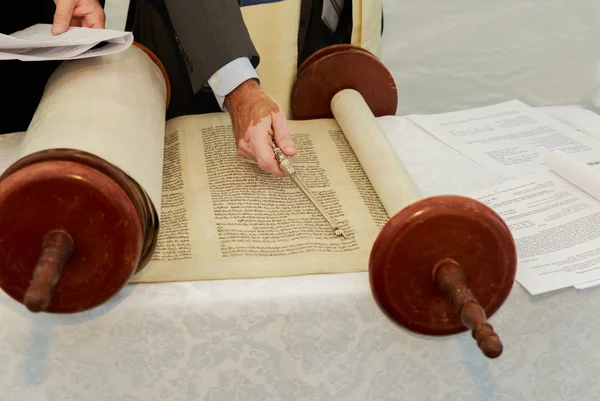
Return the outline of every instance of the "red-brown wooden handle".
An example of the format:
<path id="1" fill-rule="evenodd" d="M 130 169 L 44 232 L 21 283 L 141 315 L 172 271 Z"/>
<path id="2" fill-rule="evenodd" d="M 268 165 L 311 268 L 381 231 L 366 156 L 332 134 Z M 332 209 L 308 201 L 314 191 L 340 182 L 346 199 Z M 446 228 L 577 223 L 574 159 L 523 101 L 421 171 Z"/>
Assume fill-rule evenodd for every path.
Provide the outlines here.
<path id="1" fill-rule="evenodd" d="M 433 278 L 438 288 L 448 302 L 450 302 L 459 316 L 463 324 L 472 331 L 472 335 L 482 352 L 489 358 L 497 358 L 502 354 L 503 346 L 498 335 L 494 332 L 493 328 L 487 321 L 486 313 L 468 287 L 466 281 L 466 276 L 464 271 L 457 262 L 450 258 L 446 258 L 439 261 L 433 268 Z"/>
<path id="2" fill-rule="evenodd" d="M 51 302 L 55 287 L 59 279 L 63 269 L 70 257 L 74 248 L 74 241 L 67 232 L 59 230 L 54 230 L 45 235 L 42 242 L 40 256 L 33 274 L 33 278 L 26 292 L 24 299 L 24 304 L 31 312 L 40 312 L 46 310 Z"/>

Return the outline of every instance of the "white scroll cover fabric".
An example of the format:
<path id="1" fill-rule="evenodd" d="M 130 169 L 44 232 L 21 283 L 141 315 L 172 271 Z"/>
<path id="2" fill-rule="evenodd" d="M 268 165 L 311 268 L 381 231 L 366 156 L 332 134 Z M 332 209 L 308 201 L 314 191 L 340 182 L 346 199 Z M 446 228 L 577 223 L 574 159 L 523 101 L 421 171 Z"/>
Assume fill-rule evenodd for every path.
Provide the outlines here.
<path id="1" fill-rule="evenodd" d="M 504 342 L 504 353 L 497 361 L 484 358 L 469 333 L 439 338 L 416 335 L 390 323 L 378 309 L 372 297 L 366 273 L 264 279 L 128 285 L 115 299 L 88 313 L 63 316 L 33 315 L 0 292 L 0 400 L 5 401 L 418 401 L 593 401 L 600 400 L 600 288 L 582 291 L 564 290 L 531 298 L 516 282 L 508 300 L 490 321 Z M 494 175 L 403 118 L 387 117 L 380 119 L 381 126 L 425 196 L 450 192 L 466 193 L 494 184 Z M 563 121 L 600 136 L 600 117 L 583 110 L 567 108 L 550 110 Z"/>

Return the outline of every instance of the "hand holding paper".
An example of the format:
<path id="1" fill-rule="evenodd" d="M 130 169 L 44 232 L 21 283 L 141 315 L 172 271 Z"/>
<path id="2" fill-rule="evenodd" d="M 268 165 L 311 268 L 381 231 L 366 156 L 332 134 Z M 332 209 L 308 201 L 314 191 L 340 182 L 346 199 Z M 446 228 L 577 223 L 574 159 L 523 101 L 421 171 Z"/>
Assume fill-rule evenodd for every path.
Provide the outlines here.
<path id="1" fill-rule="evenodd" d="M 72 26 L 65 32 L 59 35 L 52 35 L 52 24 L 38 24 L 9 35 L 0 34 L 0 60 L 42 61 L 47 60 L 62 60 L 86 58 L 116 53 L 127 49 L 133 42 L 133 33 L 104 29 L 96 29 Z"/>
<path id="2" fill-rule="evenodd" d="M 106 16 L 104 11 L 98 0 L 55 0 L 56 8 L 52 29 L 51 31 L 54 36 L 66 32 L 69 26 L 104 29 Z"/>

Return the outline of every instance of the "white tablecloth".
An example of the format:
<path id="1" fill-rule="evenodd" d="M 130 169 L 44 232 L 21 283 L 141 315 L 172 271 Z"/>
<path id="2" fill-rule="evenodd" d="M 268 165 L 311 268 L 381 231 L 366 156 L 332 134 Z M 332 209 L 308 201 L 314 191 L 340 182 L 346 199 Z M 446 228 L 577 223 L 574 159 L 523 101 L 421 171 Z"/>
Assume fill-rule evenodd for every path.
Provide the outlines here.
<path id="1" fill-rule="evenodd" d="M 390 323 L 380 312 L 372 298 L 366 273 L 270 279 L 202 282 L 129 286 L 115 299 L 97 310 L 75 316 L 31 315 L 22 306 L 0 294 L 0 401 L 74 400 L 118 401 L 157 400 L 258 401 L 275 400 L 434 401 L 531 400 L 599 400 L 600 394 L 600 289 L 560 291 L 532 298 L 516 283 L 508 300 L 491 320 L 506 348 L 499 360 L 485 359 L 468 333 L 444 338 L 420 337 Z M 451 149 L 403 117 L 381 118 L 381 125 L 425 194 L 464 193 L 500 182 L 500 178 Z M 553 115 L 588 132 L 600 135 L 600 117 L 579 108 L 560 107 L 548 109 Z"/>

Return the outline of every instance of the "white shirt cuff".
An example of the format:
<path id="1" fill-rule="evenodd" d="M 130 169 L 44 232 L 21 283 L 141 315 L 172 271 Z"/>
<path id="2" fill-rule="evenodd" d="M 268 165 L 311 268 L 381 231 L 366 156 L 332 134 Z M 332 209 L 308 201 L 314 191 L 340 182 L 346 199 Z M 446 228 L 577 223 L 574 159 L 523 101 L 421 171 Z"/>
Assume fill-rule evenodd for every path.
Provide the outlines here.
<path id="1" fill-rule="evenodd" d="M 258 74 L 257 74 L 248 57 L 242 57 L 234 60 L 224 66 L 211 76 L 208 82 L 212 90 L 219 105 L 223 111 L 227 111 L 224 103 L 225 97 L 241 84 L 246 81 L 253 78 L 259 80 Z"/>

